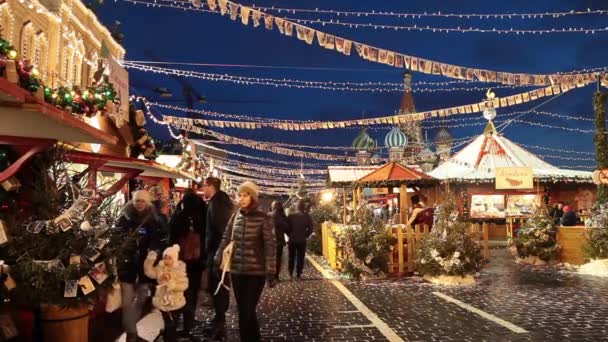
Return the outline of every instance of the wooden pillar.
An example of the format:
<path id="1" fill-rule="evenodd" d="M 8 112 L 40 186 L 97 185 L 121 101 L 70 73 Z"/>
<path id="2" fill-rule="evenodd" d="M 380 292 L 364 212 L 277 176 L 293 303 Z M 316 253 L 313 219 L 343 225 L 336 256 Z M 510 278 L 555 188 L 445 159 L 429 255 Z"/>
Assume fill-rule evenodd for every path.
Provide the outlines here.
<path id="1" fill-rule="evenodd" d="M 407 194 L 407 185 L 403 183 L 400 187 L 400 211 L 401 223 L 406 225 L 407 221 L 407 210 L 409 206 Z"/>
<path id="2" fill-rule="evenodd" d="M 358 189 L 355 185 L 355 188 L 353 190 L 353 199 L 352 201 L 353 205 L 353 209 L 355 212 L 357 207 L 358 201 Z"/>

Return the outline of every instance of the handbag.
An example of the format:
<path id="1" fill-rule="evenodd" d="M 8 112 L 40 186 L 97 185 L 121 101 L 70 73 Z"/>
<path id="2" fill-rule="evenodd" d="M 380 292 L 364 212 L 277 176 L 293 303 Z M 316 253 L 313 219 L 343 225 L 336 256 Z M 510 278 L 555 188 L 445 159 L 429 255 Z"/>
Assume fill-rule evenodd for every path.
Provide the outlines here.
<path id="1" fill-rule="evenodd" d="M 194 231 L 194 225 L 193 220 L 190 216 L 189 221 L 190 225 L 188 230 L 186 234 L 181 238 L 177 241 L 180 247 L 180 259 L 186 262 L 190 261 L 199 260 L 201 253 L 201 247 L 200 234 Z"/>
<path id="2" fill-rule="evenodd" d="M 224 287 L 228 290 L 230 290 L 229 286 L 225 285 L 224 282 L 226 274 L 230 272 L 231 264 L 234 251 L 234 247 L 235 243 L 233 239 L 234 237 L 234 228 L 233 224 L 236 213 L 235 213 L 229 222 L 228 226 L 231 230 L 231 234 L 230 241 L 227 246 L 223 249 L 222 253 L 222 257 L 220 265 L 220 269 L 222 273 L 220 281 L 213 295 L 217 295 L 222 287 Z"/>

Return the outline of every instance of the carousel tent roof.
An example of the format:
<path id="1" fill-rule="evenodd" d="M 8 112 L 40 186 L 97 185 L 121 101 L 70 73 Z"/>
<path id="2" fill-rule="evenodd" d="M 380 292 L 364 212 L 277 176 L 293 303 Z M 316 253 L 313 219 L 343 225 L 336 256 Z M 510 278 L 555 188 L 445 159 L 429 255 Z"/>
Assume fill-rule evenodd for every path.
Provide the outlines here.
<path id="1" fill-rule="evenodd" d="M 591 180 L 591 172 L 562 169 L 556 167 L 542 160 L 497 132 L 493 128 L 476 138 L 468 145 L 428 174 L 433 177 L 440 179 L 462 179 L 466 180 L 487 179 L 494 179 L 496 167 L 529 167 L 533 168 L 533 174 L 536 179 L 561 178 L 574 178 Z"/>
<path id="2" fill-rule="evenodd" d="M 406 166 L 394 162 L 390 162 L 372 172 L 364 176 L 357 181 L 359 183 L 381 183 L 417 181 L 432 180 L 433 178 L 422 172 Z"/>

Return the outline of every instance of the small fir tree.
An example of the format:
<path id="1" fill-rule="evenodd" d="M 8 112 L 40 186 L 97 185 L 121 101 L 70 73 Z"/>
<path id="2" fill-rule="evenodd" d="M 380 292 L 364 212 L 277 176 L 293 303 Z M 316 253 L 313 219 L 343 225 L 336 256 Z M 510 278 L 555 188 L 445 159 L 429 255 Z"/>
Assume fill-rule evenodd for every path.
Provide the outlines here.
<path id="1" fill-rule="evenodd" d="M 434 225 L 429 237 L 423 240 L 416 252 L 415 261 L 417 272 L 422 275 L 439 276 L 439 275 L 458 276 L 471 275 L 480 271 L 483 266 L 483 258 L 480 246 L 468 233 L 468 224 L 458 218 L 456 199 L 453 194 L 448 194 L 445 201 L 436 208 Z"/>
<path id="2" fill-rule="evenodd" d="M 544 213 L 539 213 L 529 218 L 519 230 L 514 241 L 519 258 L 525 258 L 530 256 L 537 257 L 546 262 L 558 259 L 559 247 L 557 243 L 557 227 L 554 221 Z"/>
<path id="3" fill-rule="evenodd" d="M 585 244 L 582 248 L 586 258 L 590 260 L 601 259 L 608 259 L 608 203 L 597 203 L 592 210 L 591 217 L 586 221 L 586 225 L 589 229 Z"/>

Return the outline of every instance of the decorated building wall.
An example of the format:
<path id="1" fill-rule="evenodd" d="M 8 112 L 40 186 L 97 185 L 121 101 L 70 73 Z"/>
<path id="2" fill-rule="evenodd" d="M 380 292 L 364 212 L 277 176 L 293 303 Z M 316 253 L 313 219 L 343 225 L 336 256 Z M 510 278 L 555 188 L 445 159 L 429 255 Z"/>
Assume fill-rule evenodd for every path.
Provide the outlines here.
<path id="1" fill-rule="evenodd" d="M 108 29 L 100 23 L 93 12 L 78 0 L 5 0 L 0 3 L 0 23 L 2 37 L 13 44 L 22 58 L 30 61 L 38 70 L 43 83 L 51 87 L 74 85 L 83 86 L 89 85 L 97 68 L 97 62 L 102 55 L 102 44 L 113 59 L 124 59 L 125 49 L 113 39 Z"/>

